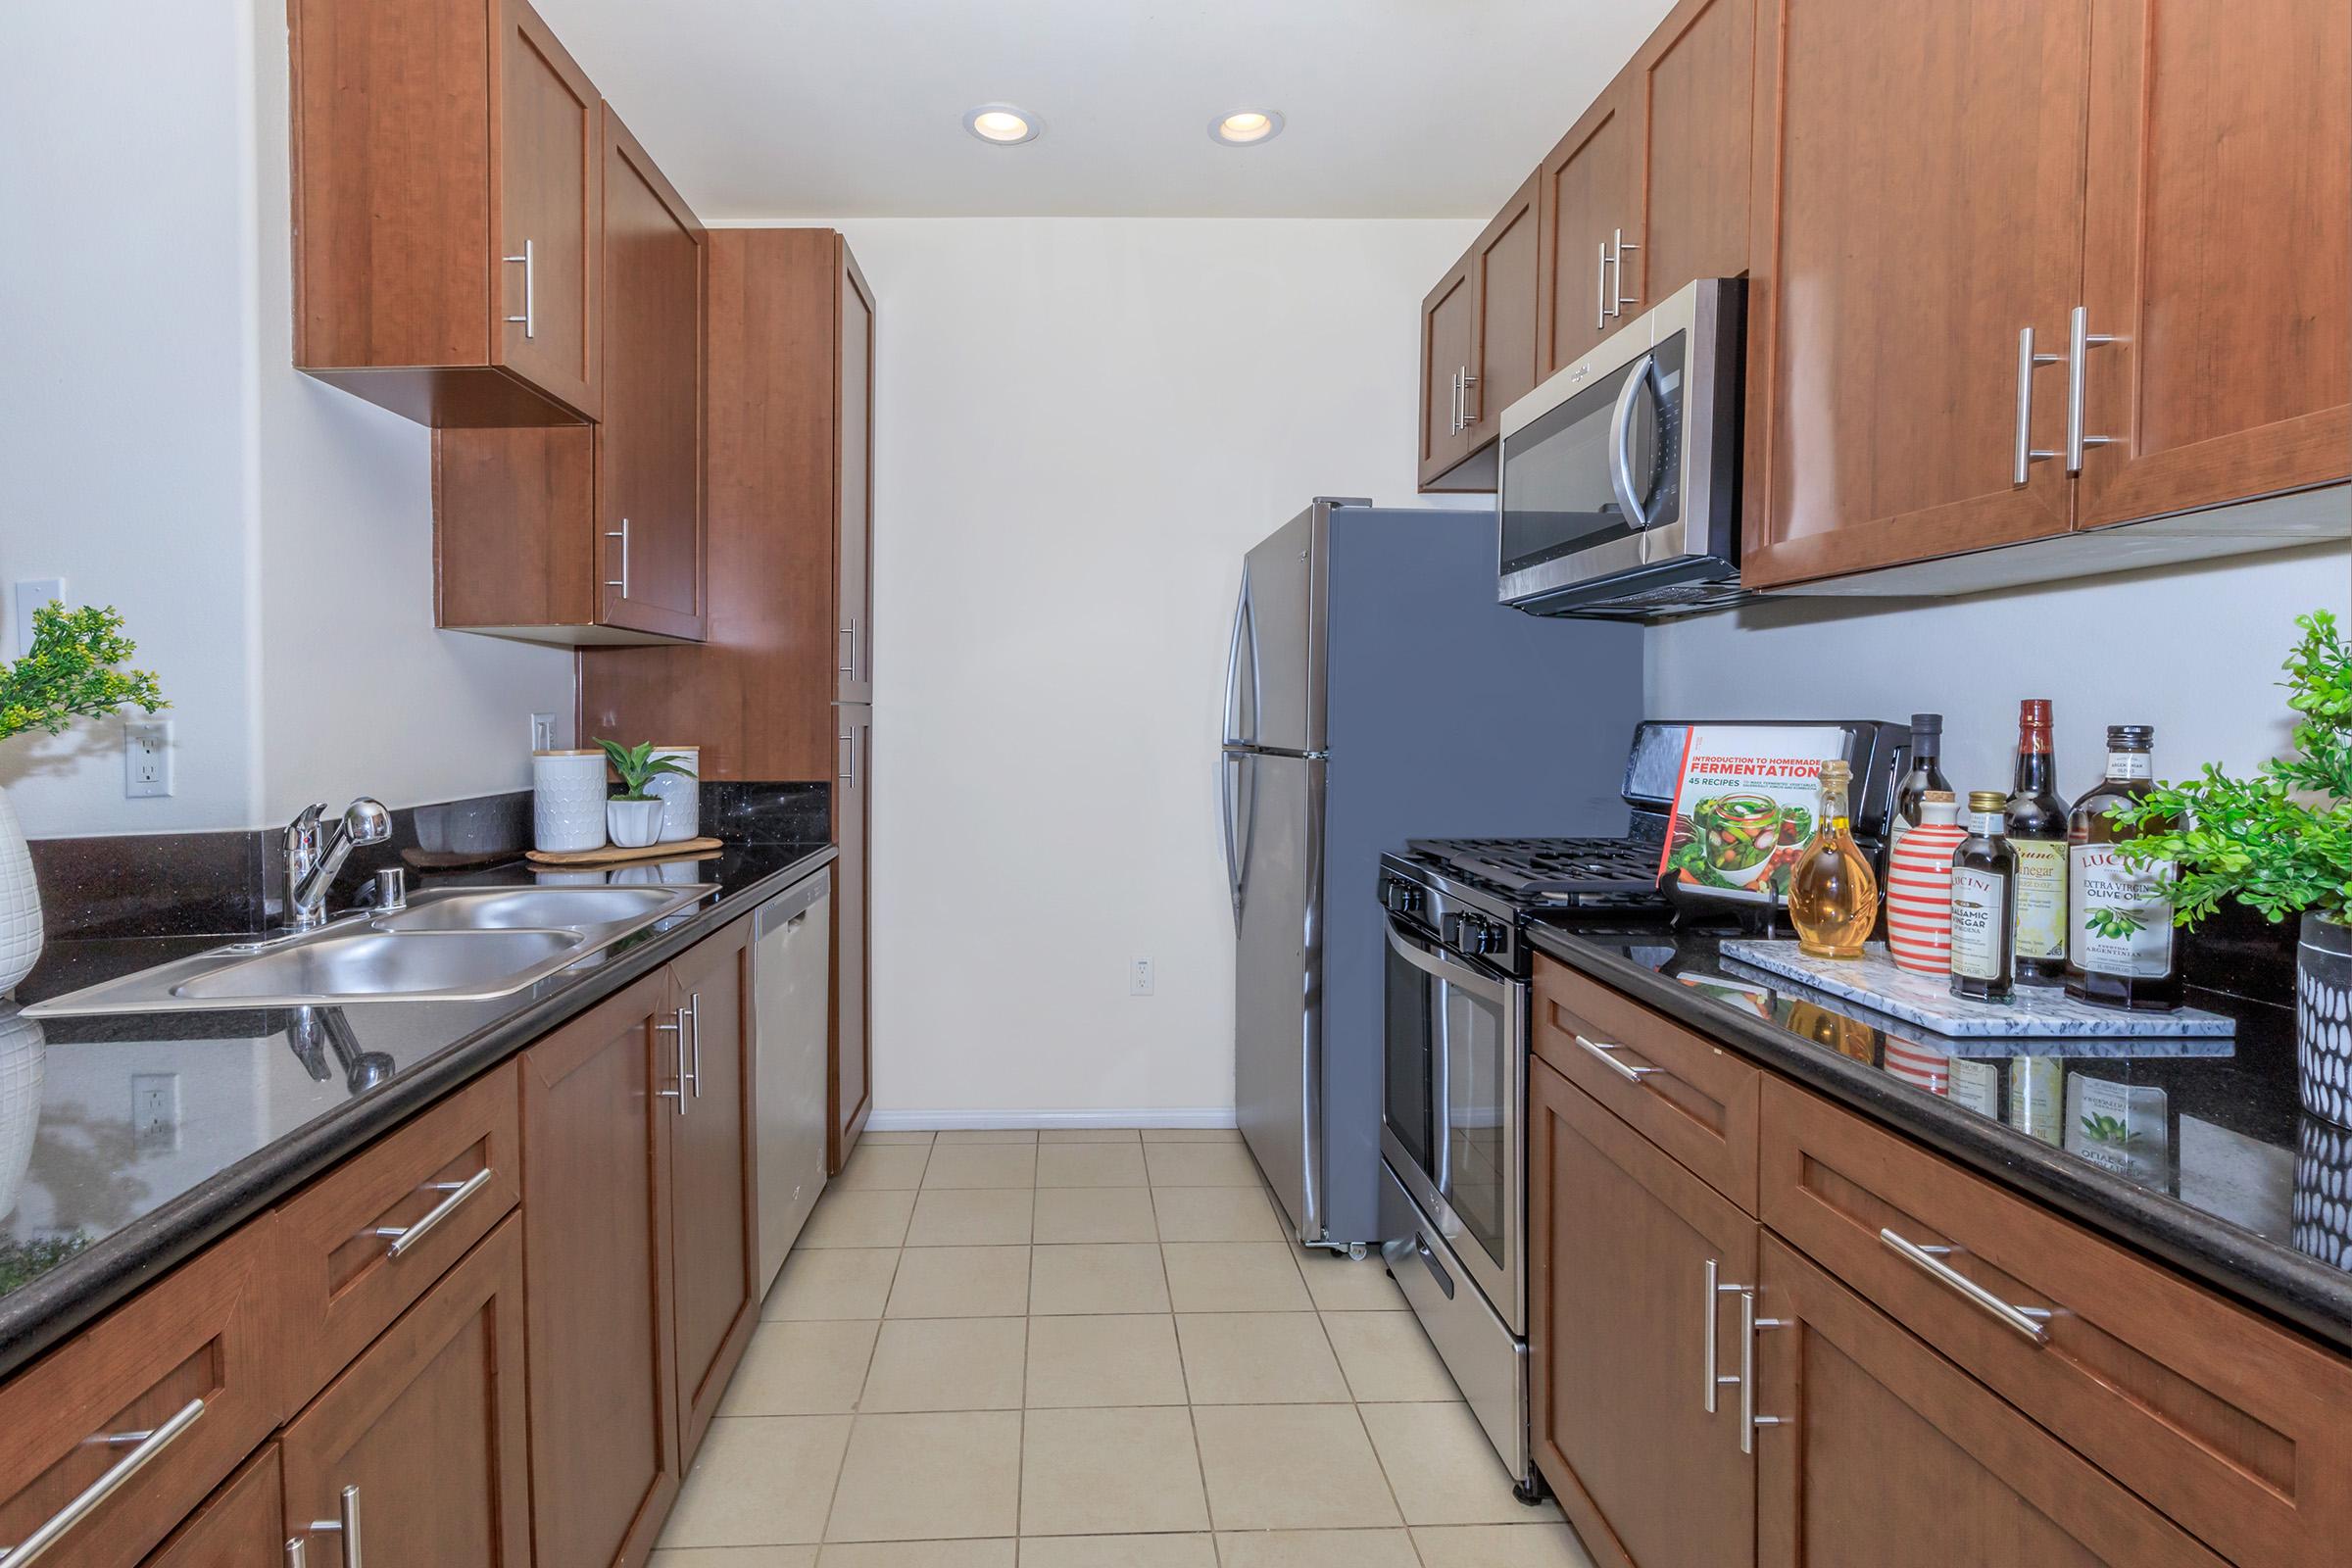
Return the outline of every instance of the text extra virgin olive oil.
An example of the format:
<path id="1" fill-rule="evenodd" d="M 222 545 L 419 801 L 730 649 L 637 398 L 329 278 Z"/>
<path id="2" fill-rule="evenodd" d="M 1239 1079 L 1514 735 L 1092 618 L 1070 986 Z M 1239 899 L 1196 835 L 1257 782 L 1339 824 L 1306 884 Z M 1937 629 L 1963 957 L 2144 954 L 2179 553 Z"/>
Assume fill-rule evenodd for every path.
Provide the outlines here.
<path id="1" fill-rule="evenodd" d="M 2183 985 L 2166 885 L 2178 872 L 2172 863 L 2135 864 L 2120 856 L 2118 844 L 2140 836 L 2139 830 L 2117 824 L 2110 811 L 2140 800 L 2152 790 L 2152 725 L 2118 725 L 2108 727 L 2109 762 L 2106 779 L 2076 803 L 2070 828 L 2068 995 L 2082 1001 L 2136 1010 L 2175 1010 L 2183 1004 Z"/>

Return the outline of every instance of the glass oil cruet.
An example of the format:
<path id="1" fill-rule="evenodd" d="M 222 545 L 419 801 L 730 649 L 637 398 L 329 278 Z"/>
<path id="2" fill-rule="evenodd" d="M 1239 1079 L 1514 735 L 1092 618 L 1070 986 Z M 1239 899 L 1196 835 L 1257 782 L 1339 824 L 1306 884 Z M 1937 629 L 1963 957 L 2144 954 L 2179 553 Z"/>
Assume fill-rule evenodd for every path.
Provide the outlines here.
<path id="1" fill-rule="evenodd" d="M 1849 808 L 1851 766 L 1840 759 L 1825 761 L 1820 772 L 1821 795 L 1816 830 L 1800 852 L 1789 875 L 1788 899 L 1789 920 L 1799 934 L 1801 951 L 1812 957 L 1858 958 L 1876 920 L 1879 891 L 1870 863 L 1852 840 Z"/>

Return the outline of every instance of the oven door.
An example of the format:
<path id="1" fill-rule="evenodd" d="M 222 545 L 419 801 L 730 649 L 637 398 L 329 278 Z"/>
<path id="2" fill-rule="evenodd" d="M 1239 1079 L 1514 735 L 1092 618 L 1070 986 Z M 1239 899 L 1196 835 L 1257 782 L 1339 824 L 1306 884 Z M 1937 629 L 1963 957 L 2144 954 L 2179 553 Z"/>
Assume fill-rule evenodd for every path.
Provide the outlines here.
<path id="1" fill-rule="evenodd" d="M 1515 1335 L 1525 1332 L 1523 1261 L 1523 1153 L 1526 985 L 1467 962 L 1393 917 L 1388 922 L 1383 1018 L 1385 1070 L 1383 1149 L 1390 1167 L 1451 1248 L 1459 1264 Z"/>

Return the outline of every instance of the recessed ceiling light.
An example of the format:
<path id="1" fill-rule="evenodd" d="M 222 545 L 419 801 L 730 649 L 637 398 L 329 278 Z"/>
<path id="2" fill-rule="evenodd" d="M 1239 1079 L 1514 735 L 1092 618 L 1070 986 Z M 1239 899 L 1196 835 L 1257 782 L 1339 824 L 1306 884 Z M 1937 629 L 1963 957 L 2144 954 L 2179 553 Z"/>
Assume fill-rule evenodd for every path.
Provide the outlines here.
<path id="1" fill-rule="evenodd" d="M 1023 110 L 1006 103 L 982 104 L 966 112 L 963 122 L 968 132 L 981 140 L 1002 145 L 1015 145 L 1035 139 L 1042 131 L 1042 123 Z"/>
<path id="2" fill-rule="evenodd" d="M 1283 129 L 1285 118 L 1278 112 L 1267 110 L 1243 110 L 1225 115 L 1211 122 L 1208 128 L 1212 139 L 1224 144 L 1240 146 L 1256 144 L 1271 139 Z"/>

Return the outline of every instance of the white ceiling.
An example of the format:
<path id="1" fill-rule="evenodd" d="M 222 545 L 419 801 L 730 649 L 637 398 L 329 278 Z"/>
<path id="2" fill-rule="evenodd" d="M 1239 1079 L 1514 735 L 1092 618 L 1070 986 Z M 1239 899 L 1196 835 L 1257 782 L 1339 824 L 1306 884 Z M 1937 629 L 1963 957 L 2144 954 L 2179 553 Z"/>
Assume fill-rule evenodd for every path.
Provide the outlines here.
<path id="1" fill-rule="evenodd" d="M 536 0 L 540 11 L 706 220 L 939 216 L 1484 217 L 1494 212 L 1667 11 L 1663 0 Z M 1045 134 L 1025 146 L 986 146 L 961 129 L 965 110 L 992 100 L 1015 103 L 1044 122 Z M 1244 107 L 1278 109 L 1289 122 L 1281 136 L 1251 149 L 1227 148 L 1208 139 L 1209 120 Z"/>

